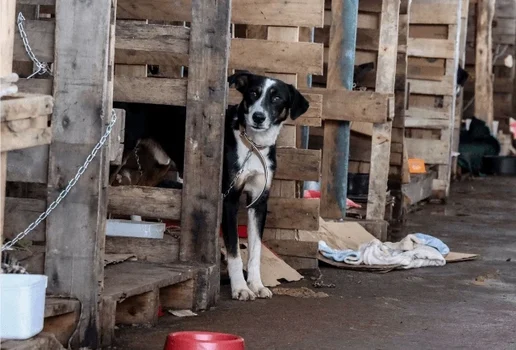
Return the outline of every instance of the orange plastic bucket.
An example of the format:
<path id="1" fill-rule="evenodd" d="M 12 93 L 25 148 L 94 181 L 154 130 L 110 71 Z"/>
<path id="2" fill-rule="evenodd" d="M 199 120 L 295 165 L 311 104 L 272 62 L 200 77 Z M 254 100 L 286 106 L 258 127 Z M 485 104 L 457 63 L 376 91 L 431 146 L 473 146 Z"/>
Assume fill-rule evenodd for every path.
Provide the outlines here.
<path id="1" fill-rule="evenodd" d="M 181 332 L 177 332 L 168 334 L 164 350 L 244 350 L 244 339 L 238 336 L 230 334 L 212 332 L 196 331 L 185 331 Z"/>

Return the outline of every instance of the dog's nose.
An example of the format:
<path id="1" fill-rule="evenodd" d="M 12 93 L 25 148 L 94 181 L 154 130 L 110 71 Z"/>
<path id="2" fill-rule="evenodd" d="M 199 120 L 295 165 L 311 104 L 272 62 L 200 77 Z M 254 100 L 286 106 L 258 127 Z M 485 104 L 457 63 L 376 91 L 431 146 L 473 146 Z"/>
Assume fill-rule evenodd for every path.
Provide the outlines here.
<path id="1" fill-rule="evenodd" d="M 260 124 L 264 122 L 266 118 L 264 114 L 264 113 L 259 112 L 255 112 L 252 117 L 253 121 L 257 124 Z"/>

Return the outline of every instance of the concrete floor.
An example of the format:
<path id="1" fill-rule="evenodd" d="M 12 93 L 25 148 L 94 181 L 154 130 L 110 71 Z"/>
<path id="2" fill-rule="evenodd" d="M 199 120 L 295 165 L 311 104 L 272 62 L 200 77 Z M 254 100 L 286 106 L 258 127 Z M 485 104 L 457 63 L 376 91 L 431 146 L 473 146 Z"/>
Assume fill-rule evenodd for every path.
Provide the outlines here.
<path id="1" fill-rule="evenodd" d="M 481 260 L 452 264 L 437 268 L 427 268 L 378 274 L 348 271 L 322 267 L 325 282 L 336 283 L 336 289 L 317 289 L 328 293 L 331 297 L 320 299 L 303 299 L 277 295 L 270 299 L 251 302 L 230 301 L 228 287 L 223 285 L 221 301 L 216 309 L 201 314 L 197 317 L 179 319 L 169 315 L 161 318 L 158 326 L 153 328 L 122 328 L 117 333 L 116 349 L 133 350 L 162 350 L 166 335 L 170 332 L 181 330 L 207 330 L 233 333 L 244 337 L 247 349 L 297 349 L 479 349 L 508 350 L 516 347 L 516 179 L 486 178 L 453 184 L 453 193 L 447 205 L 425 205 L 421 211 L 411 214 L 406 229 L 408 233 L 423 232 L 440 237 L 455 251 L 481 254 Z M 287 286 L 310 286 L 309 280 Z"/>

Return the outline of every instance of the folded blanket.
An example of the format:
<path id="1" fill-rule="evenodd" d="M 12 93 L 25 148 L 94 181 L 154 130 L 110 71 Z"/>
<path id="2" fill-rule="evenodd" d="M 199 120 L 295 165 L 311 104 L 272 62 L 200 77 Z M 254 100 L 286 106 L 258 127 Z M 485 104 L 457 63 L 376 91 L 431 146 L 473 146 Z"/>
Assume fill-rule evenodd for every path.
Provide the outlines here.
<path id="1" fill-rule="evenodd" d="M 349 249 L 341 250 L 331 248 L 323 241 L 319 241 L 319 250 L 323 256 L 336 261 L 354 265 L 364 264 L 367 265 L 398 265 L 405 269 L 415 268 L 427 266 L 442 266 L 446 264 L 443 254 L 449 253 L 449 249 L 443 242 L 436 238 L 425 234 L 410 234 L 401 241 L 395 243 L 387 242 L 383 243 L 376 238 L 370 242 L 362 244 L 357 251 Z"/>

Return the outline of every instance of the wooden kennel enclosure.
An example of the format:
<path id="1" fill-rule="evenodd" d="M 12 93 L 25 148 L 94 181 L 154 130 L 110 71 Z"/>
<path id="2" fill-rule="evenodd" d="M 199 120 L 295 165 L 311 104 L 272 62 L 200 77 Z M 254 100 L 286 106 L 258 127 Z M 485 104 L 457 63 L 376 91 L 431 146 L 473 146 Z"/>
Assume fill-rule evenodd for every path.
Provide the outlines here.
<path id="1" fill-rule="evenodd" d="M 323 25 L 324 7 L 322 1 L 276 2 L 270 0 L 205 2 L 196 0 L 183 0 L 178 3 L 139 1 L 64 4 L 57 0 L 18 0 L 16 13 L 23 12 L 23 26 L 35 57 L 51 66 L 53 75 L 45 74 L 17 83 L 21 91 L 53 95 L 54 109 L 50 123 L 54 140 L 50 145 L 14 152 L 8 160 L 5 237 L 10 239 L 37 218 L 67 185 L 112 121 L 112 101 L 180 105 L 187 107 L 185 169 L 183 190 L 135 186 L 110 187 L 107 182 L 109 164 L 119 163 L 124 111 L 114 111 L 118 118 L 106 147 L 100 149 L 84 174 L 59 207 L 27 237 L 31 248 L 23 255 L 31 271 L 49 275 L 49 294 L 77 298 L 81 304 L 77 331 L 71 340 L 73 346 L 96 348 L 111 344 L 115 323 L 156 323 L 158 306 L 205 309 L 215 304 L 219 293 L 220 258 L 219 231 L 221 195 L 222 138 L 226 103 L 239 102 L 239 92 L 225 90 L 228 71 L 244 69 L 275 76 L 291 83 L 304 82 L 308 74 L 322 74 L 323 45 L 300 41 L 300 32 Z M 321 125 L 322 95 L 312 91 L 304 91 L 311 105 L 306 115 L 283 128 L 278 147 L 278 167 L 270 201 L 266 235 L 275 239 L 294 239 L 297 229 L 318 229 L 319 200 L 300 198 L 297 182 L 320 179 L 321 152 L 296 148 L 297 131 L 303 125 Z M 104 236 L 107 215 L 140 215 L 147 218 L 181 220 L 181 229 L 159 241 Z M 34 67 L 17 31 L 15 35 L 13 70 L 23 77 L 31 75 Z M 258 39 L 242 35 L 241 26 L 266 28 L 266 36 Z M 135 255 L 138 261 L 109 265 L 113 254 Z M 159 67 L 159 77 L 148 73 L 150 65 Z"/>

